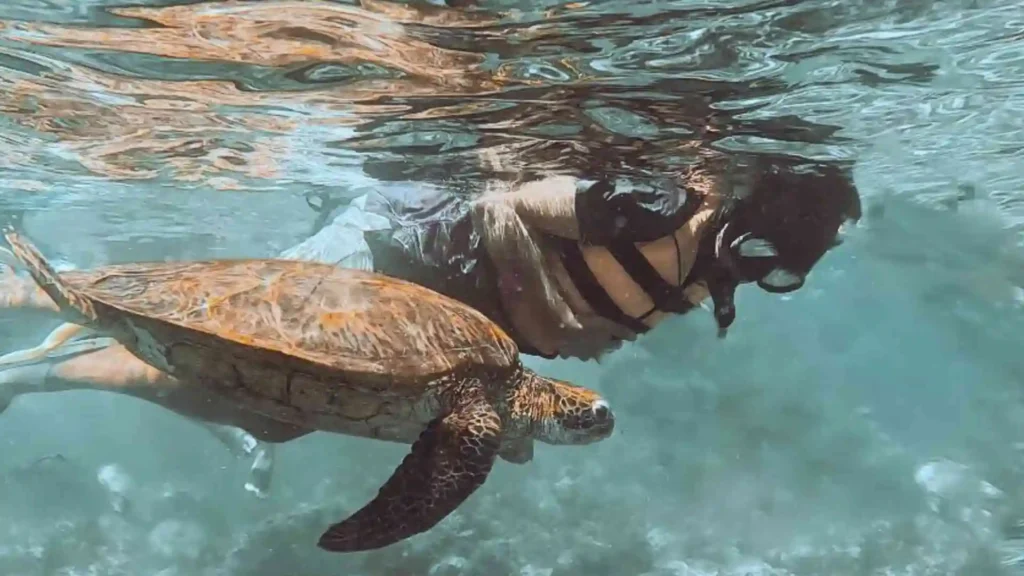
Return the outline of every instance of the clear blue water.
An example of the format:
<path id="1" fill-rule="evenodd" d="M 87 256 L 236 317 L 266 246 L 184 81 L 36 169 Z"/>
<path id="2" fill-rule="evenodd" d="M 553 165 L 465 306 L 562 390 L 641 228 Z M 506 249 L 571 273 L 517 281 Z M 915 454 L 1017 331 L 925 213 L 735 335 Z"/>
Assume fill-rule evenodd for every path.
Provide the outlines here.
<path id="1" fill-rule="evenodd" d="M 818 267 L 805 288 L 786 299 L 741 288 L 739 319 L 726 340 L 717 340 L 709 314 L 681 317 L 598 363 L 527 361 L 538 370 L 598 387 L 618 409 L 618 433 L 587 449 L 540 448 L 530 466 L 498 465 L 483 489 L 435 530 L 383 551 L 349 556 L 322 553 L 313 546 L 322 528 L 370 498 L 408 448 L 320 433 L 280 447 L 271 496 L 261 501 L 241 489 L 248 466 L 195 424 L 141 401 L 95 391 L 21 396 L 0 418 L 0 575 L 297 575 L 358 574 L 687 575 L 1018 575 L 1024 435 L 1024 332 L 1021 227 L 1024 222 L 1024 12 L 1016 1 L 488 2 L 459 10 L 423 4 L 278 2 L 165 4 L 66 0 L 8 0 L 0 8 L 0 218 L 15 219 L 47 252 L 76 267 L 137 260 L 273 255 L 307 237 L 316 219 L 304 196 L 318 192 L 349 199 L 371 187 L 431 182 L 471 190 L 482 185 L 475 154 L 483 148 L 498 150 L 519 170 L 571 173 L 582 166 L 670 168 L 687 141 L 713 127 L 723 148 L 788 150 L 811 156 L 857 158 L 856 181 L 871 212 Z M 4 351 L 34 343 L 56 324 L 16 311 L 1 311 L 0 342 Z"/>

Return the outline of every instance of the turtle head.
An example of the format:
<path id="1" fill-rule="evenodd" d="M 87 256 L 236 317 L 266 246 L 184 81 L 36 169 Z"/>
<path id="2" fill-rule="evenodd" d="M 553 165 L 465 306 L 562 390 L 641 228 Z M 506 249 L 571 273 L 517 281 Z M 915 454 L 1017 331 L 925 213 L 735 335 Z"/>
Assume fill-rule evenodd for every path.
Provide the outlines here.
<path id="1" fill-rule="evenodd" d="M 516 391 L 510 403 L 510 409 L 513 420 L 523 424 L 535 439 L 549 444 L 564 445 L 590 444 L 609 437 L 614 429 L 615 417 L 607 401 L 595 391 L 566 382 L 537 375 L 527 370 L 524 375 L 522 384 Z"/>

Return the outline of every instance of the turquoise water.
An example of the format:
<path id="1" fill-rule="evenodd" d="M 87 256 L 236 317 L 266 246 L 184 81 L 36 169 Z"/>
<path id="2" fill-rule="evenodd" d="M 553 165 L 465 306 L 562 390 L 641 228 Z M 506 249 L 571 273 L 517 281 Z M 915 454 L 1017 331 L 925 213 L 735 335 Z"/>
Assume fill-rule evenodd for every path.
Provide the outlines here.
<path id="1" fill-rule="evenodd" d="M 435 530 L 379 552 L 331 556 L 313 546 L 322 529 L 371 498 L 408 448 L 321 433 L 281 446 L 270 497 L 261 500 L 242 490 L 248 466 L 197 425 L 142 401 L 95 391 L 21 396 L 0 418 L 0 575 L 457 575 L 983 575 L 1020 573 L 1024 424 L 1022 334 L 1024 194 L 1024 14 L 1016 2 L 479 2 L 476 8 L 370 2 L 135 3 L 17 0 L 0 6 L 0 212 L 67 266 L 85 268 L 110 262 L 276 254 L 308 236 L 317 218 L 306 197 L 346 199 L 379 186 L 444 185 L 463 192 L 481 188 L 479 150 L 498 150 L 516 172 L 671 169 L 690 141 L 713 133 L 723 149 L 787 150 L 810 156 L 858 159 L 855 178 L 870 212 L 818 266 L 803 290 L 782 298 L 744 287 L 737 295 L 738 319 L 727 340 L 717 340 L 711 316 L 700 312 L 672 321 L 599 363 L 526 360 L 539 371 L 599 388 L 617 409 L 617 433 L 605 442 L 583 448 L 540 447 L 529 466 L 498 464 L 483 488 Z M 18 311 L 1 311 L 2 351 L 36 343 L 57 323 Z"/>

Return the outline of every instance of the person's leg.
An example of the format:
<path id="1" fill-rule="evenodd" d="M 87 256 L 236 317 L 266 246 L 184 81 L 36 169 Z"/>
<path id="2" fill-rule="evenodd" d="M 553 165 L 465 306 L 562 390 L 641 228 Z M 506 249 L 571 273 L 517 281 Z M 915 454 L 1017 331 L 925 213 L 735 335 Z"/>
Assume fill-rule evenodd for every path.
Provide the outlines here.
<path id="1" fill-rule="evenodd" d="M 307 432 L 251 415 L 229 402 L 199 389 L 183 386 L 168 375 L 144 363 L 110 338 L 90 338 L 70 341 L 56 347 L 41 358 L 0 369 L 0 414 L 21 394 L 46 393 L 80 390 L 93 390 L 120 393 L 152 402 L 185 417 L 208 431 L 236 457 L 251 460 L 249 477 L 244 485 L 246 489 L 261 497 L 265 497 L 269 489 L 273 464 L 273 441 L 283 442 L 302 436 Z M 261 440 L 242 427 L 221 423 L 233 421 L 251 425 L 272 442 Z"/>

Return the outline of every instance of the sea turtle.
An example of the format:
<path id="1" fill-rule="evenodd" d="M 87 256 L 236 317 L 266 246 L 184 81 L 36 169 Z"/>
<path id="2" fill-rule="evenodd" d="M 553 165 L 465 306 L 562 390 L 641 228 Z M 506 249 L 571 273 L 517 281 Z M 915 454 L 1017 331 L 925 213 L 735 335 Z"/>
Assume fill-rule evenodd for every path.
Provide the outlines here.
<path id="1" fill-rule="evenodd" d="M 464 304 L 413 283 L 375 273 L 298 260 L 262 259 L 122 264 L 58 275 L 31 242 L 8 227 L 3 233 L 12 250 L 69 322 L 113 338 L 139 358 L 182 381 L 203 386 L 270 418 L 302 427 L 412 444 L 410 452 L 371 502 L 321 535 L 317 546 L 331 552 L 376 550 L 432 528 L 483 484 L 497 456 L 522 463 L 531 459 L 533 440 L 562 445 L 590 444 L 610 436 L 615 420 L 607 402 L 595 391 L 541 376 L 521 364 L 515 342 L 481 313 Z"/>

